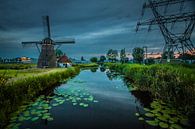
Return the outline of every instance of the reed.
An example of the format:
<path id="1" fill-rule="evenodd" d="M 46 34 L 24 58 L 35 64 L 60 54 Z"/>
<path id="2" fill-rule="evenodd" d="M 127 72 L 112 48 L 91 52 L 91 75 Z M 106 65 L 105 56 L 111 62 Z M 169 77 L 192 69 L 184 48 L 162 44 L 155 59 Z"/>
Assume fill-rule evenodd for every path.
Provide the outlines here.
<path id="1" fill-rule="evenodd" d="M 187 66 L 187 67 L 183 65 L 161 64 L 157 64 L 146 66 L 148 65 L 128 64 L 115 64 L 109 63 L 105 65 L 110 68 L 123 74 L 126 80 L 129 81 L 134 88 L 139 90 L 151 92 L 154 97 L 157 98 L 164 100 L 166 102 L 170 102 L 174 104 L 176 106 L 181 106 L 187 108 L 184 110 L 189 111 L 194 108 L 195 104 L 195 71 L 194 67 Z"/>

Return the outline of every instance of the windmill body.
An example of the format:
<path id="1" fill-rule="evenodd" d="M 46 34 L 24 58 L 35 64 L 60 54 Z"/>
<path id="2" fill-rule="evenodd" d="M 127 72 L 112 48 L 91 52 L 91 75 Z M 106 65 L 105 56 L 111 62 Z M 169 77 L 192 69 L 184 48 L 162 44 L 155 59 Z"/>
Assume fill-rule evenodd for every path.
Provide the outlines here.
<path id="1" fill-rule="evenodd" d="M 47 34 L 46 38 L 45 38 L 41 41 L 24 42 L 21 43 L 25 46 L 29 45 L 34 44 L 36 45 L 40 53 L 37 66 L 39 68 L 52 68 L 57 67 L 57 59 L 55 53 L 55 46 L 61 47 L 60 46 L 63 44 L 71 44 L 75 43 L 75 40 L 73 39 L 67 39 L 63 41 L 56 41 L 56 42 L 51 39 L 50 29 L 49 20 L 49 16 L 45 16 L 44 18 L 43 16 L 43 22 L 46 29 Z M 39 46 L 41 46 L 41 50 L 40 51 Z"/>
<path id="2" fill-rule="evenodd" d="M 55 67 L 57 66 L 56 61 L 57 60 L 56 57 L 53 43 L 51 42 L 53 42 L 50 38 L 46 38 L 43 40 L 43 44 L 41 46 L 41 50 L 38 61 L 38 65 L 36 65 L 40 68 L 45 67 L 51 67 L 49 68 Z"/>

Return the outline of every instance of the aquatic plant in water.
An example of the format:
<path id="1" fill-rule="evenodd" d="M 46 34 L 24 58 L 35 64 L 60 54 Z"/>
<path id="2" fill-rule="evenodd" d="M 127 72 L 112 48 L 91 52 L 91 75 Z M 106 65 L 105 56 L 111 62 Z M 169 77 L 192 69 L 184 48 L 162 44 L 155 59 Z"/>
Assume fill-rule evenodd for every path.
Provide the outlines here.
<path id="1" fill-rule="evenodd" d="M 91 102 L 97 103 L 99 101 L 95 100 L 94 96 L 90 94 L 87 90 L 86 88 L 85 90 L 84 83 L 86 82 L 79 80 L 72 80 L 74 81 L 70 81 L 69 84 L 70 86 L 65 89 L 57 89 L 53 92 L 57 95 L 55 96 L 60 96 L 64 98 L 64 100 L 65 100 L 72 103 L 73 106 L 79 105 L 78 106 L 86 108 L 87 107 L 88 107 Z M 79 85 L 80 87 L 77 86 Z"/>
<path id="2" fill-rule="evenodd" d="M 188 125 L 189 127 L 189 122 L 187 117 L 177 110 L 175 108 L 171 107 L 159 100 L 156 100 L 151 103 L 150 108 L 144 108 L 144 114 L 139 113 L 135 113 L 135 114 L 141 122 L 142 121 L 143 121 L 148 124 L 152 126 L 157 126 L 161 128 L 178 129 L 182 129 L 187 127 Z"/>
<path id="3" fill-rule="evenodd" d="M 73 106 L 77 106 L 76 105 L 83 108 L 87 108 L 91 102 L 96 103 L 99 101 L 95 100 L 94 96 L 89 93 L 85 88 L 77 87 L 78 86 L 72 87 L 71 85 L 75 84 L 79 85 L 78 84 L 82 85 L 86 82 L 78 80 L 72 80 L 74 81 L 70 81 L 70 86 L 67 87 L 67 89 L 58 89 L 54 91 L 55 96 L 46 96 L 42 95 L 34 102 L 32 102 L 27 105 L 21 106 L 18 111 L 12 114 L 12 117 L 10 123 L 7 127 L 7 129 L 19 129 L 19 127 L 24 121 L 28 121 L 35 122 L 39 120 L 42 120 L 53 121 L 54 119 L 51 114 L 49 110 L 64 103 L 65 101 L 70 102 L 71 102 Z"/>
<path id="4" fill-rule="evenodd" d="M 12 116 L 10 123 L 7 127 L 7 129 L 18 129 L 22 122 L 26 121 L 30 121 L 34 122 L 40 119 L 45 120 L 52 121 L 53 119 L 51 113 L 48 111 L 53 107 L 49 105 L 50 101 L 50 99 L 53 97 L 48 96 L 48 97 L 41 95 L 36 101 L 31 103 L 27 105 L 21 106 L 20 107 L 18 111 L 13 113 Z"/>

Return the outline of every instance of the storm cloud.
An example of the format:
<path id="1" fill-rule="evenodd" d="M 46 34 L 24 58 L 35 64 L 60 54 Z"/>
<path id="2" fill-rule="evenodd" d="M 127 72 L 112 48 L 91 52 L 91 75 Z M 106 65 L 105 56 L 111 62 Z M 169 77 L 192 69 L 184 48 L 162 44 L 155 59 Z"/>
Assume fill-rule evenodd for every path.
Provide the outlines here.
<path id="1" fill-rule="evenodd" d="M 164 41 L 157 27 L 154 31 L 148 33 L 146 28 L 142 28 L 143 30 L 137 33 L 135 31 L 136 23 L 140 17 L 142 5 L 146 0 L 19 0 L 7 0 L 1 1 L 0 8 L 1 8 L 0 15 L 0 57 L 6 57 L 27 56 L 37 58 L 39 54 L 35 47 L 22 48 L 21 41 L 33 41 L 42 40 L 44 37 L 42 21 L 41 17 L 48 14 L 50 17 L 52 38 L 55 40 L 62 40 L 66 38 L 76 38 L 76 44 L 72 45 L 64 45 L 60 48 L 69 56 L 79 58 L 82 56 L 86 57 L 97 56 L 106 53 L 110 48 L 119 50 L 125 48 L 129 53 L 135 47 L 141 47 L 147 45 L 150 52 L 161 51 L 164 43 Z M 185 5 L 185 8 L 190 9 L 194 9 L 193 5 L 195 2 L 192 4 Z M 150 13 L 144 16 L 148 17 L 151 15 Z"/>

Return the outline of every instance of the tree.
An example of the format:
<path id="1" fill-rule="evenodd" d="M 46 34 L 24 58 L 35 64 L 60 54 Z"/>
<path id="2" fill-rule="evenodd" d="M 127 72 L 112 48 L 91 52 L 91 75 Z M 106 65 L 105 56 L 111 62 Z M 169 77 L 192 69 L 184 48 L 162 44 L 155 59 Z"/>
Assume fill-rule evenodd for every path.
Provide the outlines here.
<path id="1" fill-rule="evenodd" d="M 89 60 L 92 62 L 96 63 L 98 60 L 98 58 L 97 57 L 93 57 Z"/>
<path id="2" fill-rule="evenodd" d="M 155 64 L 155 62 L 154 58 L 148 58 L 147 60 L 147 64 Z"/>
<path id="3" fill-rule="evenodd" d="M 56 49 L 55 51 L 56 57 L 60 57 L 64 55 L 62 51 L 60 49 Z"/>
<path id="4" fill-rule="evenodd" d="M 162 55 L 162 59 L 168 59 L 168 52 L 166 50 Z M 169 52 L 170 58 L 170 59 L 174 59 L 175 57 L 174 56 L 174 52 L 172 51 Z"/>
<path id="5" fill-rule="evenodd" d="M 81 60 L 81 61 L 85 61 L 84 57 L 82 55 Z"/>
<path id="6" fill-rule="evenodd" d="M 195 60 L 195 55 L 187 54 L 189 53 L 185 53 L 183 54 L 182 54 L 178 57 L 179 59 L 188 60 Z"/>
<path id="7" fill-rule="evenodd" d="M 100 60 L 98 61 L 103 62 L 107 59 L 106 58 L 105 56 L 100 56 Z"/>
<path id="8" fill-rule="evenodd" d="M 144 52 L 143 48 L 142 48 L 137 47 L 133 49 L 133 53 L 132 54 L 134 61 L 134 62 L 138 63 L 142 63 L 144 58 Z"/>
<path id="9" fill-rule="evenodd" d="M 116 50 L 110 49 L 109 51 L 108 49 L 107 56 L 108 60 L 113 61 L 111 62 L 116 61 L 116 59 L 118 55 L 118 51 Z"/>
<path id="10" fill-rule="evenodd" d="M 125 63 L 126 61 L 126 55 L 125 48 L 123 49 L 121 49 L 120 54 L 120 59 L 122 63 Z"/>

